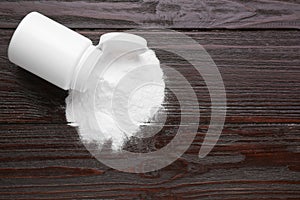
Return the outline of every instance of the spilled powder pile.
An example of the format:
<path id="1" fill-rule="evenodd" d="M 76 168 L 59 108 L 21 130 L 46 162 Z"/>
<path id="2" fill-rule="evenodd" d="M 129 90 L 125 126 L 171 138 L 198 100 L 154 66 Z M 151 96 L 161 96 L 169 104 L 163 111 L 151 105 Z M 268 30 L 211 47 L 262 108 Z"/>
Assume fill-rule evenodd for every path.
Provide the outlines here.
<path id="1" fill-rule="evenodd" d="M 89 80 L 88 89 L 84 93 L 71 90 L 66 100 L 66 117 L 68 122 L 72 125 L 78 127 L 78 132 L 83 143 L 95 143 L 101 148 L 105 142 L 111 143 L 111 148 L 116 151 L 121 150 L 125 142 L 140 131 L 141 126 L 146 123 L 150 124 L 156 113 L 162 108 L 162 104 L 164 100 L 164 92 L 165 86 L 163 78 L 163 73 L 158 59 L 153 51 L 149 49 L 148 50 L 125 55 L 117 58 L 106 59 L 111 62 L 99 61 Z"/>

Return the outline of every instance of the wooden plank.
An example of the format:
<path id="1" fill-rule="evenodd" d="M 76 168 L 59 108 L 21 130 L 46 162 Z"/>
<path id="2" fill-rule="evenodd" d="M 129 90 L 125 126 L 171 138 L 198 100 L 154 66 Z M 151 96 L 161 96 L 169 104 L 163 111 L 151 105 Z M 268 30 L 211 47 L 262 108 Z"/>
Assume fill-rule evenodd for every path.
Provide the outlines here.
<path id="1" fill-rule="evenodd" d="M 199 31 L 199 29 L 280 29 L 300 27 L 299 1 L 292 0 L 264 1 L 220 0 L 204 1 L 182 0 L 168 1 L 148 0 L 143 1 L 131 0 L 124 1 L 114 0 L 96 1 L 92 0 L 76 1 L 36 1 L 0 1 L 0 8 L 0 59 L 0 199 L 157 199 L 299 199 L 300 195 L 300 151 L 299 147 L 300 119 L 300 54 L 299 31 L 276 30 L 256 31 Z M 216 63 L 222 75 L 227 92 L 228 108 L 225 126 L 218 143 L 207 157 L 200 160 L 197 156 L 209 123 L 211 105 L 209 95 L 204 82 L 189 63 L 174 54 L 155 49 L 162 63 L 179 70 L 189 81 L 197 95 L 201 108 L 201 120 L 196 138 L 186 153 L 171 165 L 155 172 L 140 174 L 123 173 L 109 168 L 92 157 L 82 144 L 75 129 L 66 124 L 64 113 L 64 102 L 67 92 L 60 89 L 10 63 L 7 58 L 7 46 L 12 32 L 24 15 L 33 10 L 39 11 L 63 24 L 78 30 L 96 43 L 101 34 L 111 31 L 142 27 L 158 27 L 179 29 L 205 47 Z M 145 146 L 159 148 L 169 142 L 175 134 L 180 115 L 176 99 L 172 93 L 168 93 L 165 108 L 169 113 L 169 126 L 164 128 L 169 134 L 158 134 L 150 140 L 143 140 L 137 145 L 131 141 L 127 143 L 126 150 L 143 152 Z M 180 39 L 176 35 L 157 32 L 137 32 L 167 39 L 161 46 Z M 171 43 L 174 49 L 186 51 L 196 55 L 195 46 L 191 45 L 182 46 Z M 169 72 L 167 83 L 180 86 L 181 82 Z M 181 111 L 182 115 L 193 116 L 195 112 L 189 108 Z M 182 29 L 198 29 L 198 31 L 186 32 Z M 188 100 L 189 95 L 183 89 L 182 92 Z M 188 101 L 192 105 L 198 102 Z"/>
<path id="2" fill-rule="evenodd" d="M 251 28 L 300 28 L 300 6 L 298 1 L 292 0 L 265 1 L 265 0 L 248 1 L 238 0 L 207 0 L 203 1 L 185 0 L 175 0 L 159 1 L 155 0 L 137 1 L 128 0 L 126 1 L 115 1 L 113 0 L 97 2 L 92 0 L 78 1 L 0 1 L 0 28 L 15 28 L 21 19 L 30 11 L 38 11 L 72 28 L 126 28 L 149 27 L 180 28 L 205 29 L 226 28 L 230 29 Z"/>
<path id="3" fill-rule="evenodd" d="M 299 141 L 300 124 L 226 124 L 219 141 L 212 152 L 205 159 L 199 159 L 197 155 L 207 126 L 200 126 L 200 131 L 188 151 L 179 159 L 169 166 L 158 171 L 144 174 L 129 174 L 110 169 L 93 158 L 81 143 L 75 129 L 63 124 L 11 124 L 9 125 L 0 125 L 0 199 L 30 199 L 34 198 L 57 199 L 100 199 L 107 198 L 130 199 L 134 198 L 141 199 L 147 198 L 158 199 L 162 198 L 177 199 L 212 199 L 260 199 L 264 198 L 271 199 L 282 198 L 296 199 L 300 196 L 299 166 L 300 162 Z M 169 139 L 165 136 L 153 140 L 155 144 Z M 131 146 L 128 150 L 137 150 Z"/>
<path id="4" fill-rule="evenodd" d="M 222 75 L 226 89 L 228 102 L 227 123 L 300 123 L 300 117 L 300 60 L 299 31 L 219 31 L 199 32 L 185 32 L 190 36 L 205 47 L 217 65 Z M 0 90 L 0 123 L 66 123 L 64 113 L 64 99 L 68 93 L 59 89 L 9 62 L 6 55 L 8 42 L 12 34 L 12 30 L 3 30 L 0 34 L 1 57 L 0 62 Z M 201 77 L 190 64 L 175 55 L 156 49 L 161 62 L 179 70 L 193 86 L 201 106 L 201 120 L 204 124 L 210 121 L 210 98 L 204 82 Z M 176 117 L 176 100 L 170 95 L 164 107 Z M 103 31 L 84 31 L 80 32 L 89 37 L 96 43 Z M 148 33 L 143 32 L 154 36 L 166 37 L 166 41 L 175 41 L 179 39 L 174 35 L 160 32 Z M 193 45 L 185 46 L 173 45 L 175 49 L 181 49 L 195 54 Z M 169 83 L 180 84 L 177 79 L 170 74 Z M 192 115 L 194 110 L 182 110 L 183 114 Z"/>

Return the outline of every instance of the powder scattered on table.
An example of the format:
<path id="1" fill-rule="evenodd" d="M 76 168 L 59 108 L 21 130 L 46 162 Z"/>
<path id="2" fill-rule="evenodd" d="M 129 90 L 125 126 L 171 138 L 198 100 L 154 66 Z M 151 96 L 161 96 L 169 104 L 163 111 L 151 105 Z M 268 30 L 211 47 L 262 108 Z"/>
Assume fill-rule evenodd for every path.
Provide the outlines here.
<path id="1" fill-rule="evenodd" d="M 129 53 L 117 58 L 111 59 L 114 61 L 108 63 L 102 62 L 98 62 L 89 80 L 88 89 L 84 92 L 79 92 L 71 89 L 66 100 L 66 117 L 70 125 L 76 126 L 81 140 L 85 143 L 95 143 L 101 148 L 106 142 L 111 143 L 111 148 L 115 151 L 121 150 L 126 141 L 139 132 L 142 125 L 146 123 L 151 124 L 151 121 L 162 107 L 164 99 L 165 85 L 163 77 L 163 72 L 154 51 L 149 49 L 145 51 Z M 102 69 L 106 66 L 105 70 Z"/>

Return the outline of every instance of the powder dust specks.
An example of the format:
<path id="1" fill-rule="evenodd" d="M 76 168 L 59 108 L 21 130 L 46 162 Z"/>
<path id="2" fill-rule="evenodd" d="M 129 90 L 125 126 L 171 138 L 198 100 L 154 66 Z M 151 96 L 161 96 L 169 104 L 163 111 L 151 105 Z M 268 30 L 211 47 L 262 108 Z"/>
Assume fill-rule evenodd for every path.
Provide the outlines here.
<path id="1" fill-rule="evenodd" d="M 116 151 L 122 149 L 123 145 L 130 137 L 134 136 L 141 130 L 141 126 L 146 123 L 151 124 L 151 120 L 162 107 L 165 86 L 163 78 L 163 73 L 158 59 L 153 51 L 149 49 L 125 54 L 121 57 L 110 55 L 110 62 L 100 61 L 97 64 L 89 80 L 88 88 L 84 93 L 71 90 L 66 100 L 66 116 L 67 120 L 70 124 L 78 127 L 78 131 L 81 140 L 85 143 L 95 143 L 101 148 L 106 142 L 111 143 L 111 148 Z"/>

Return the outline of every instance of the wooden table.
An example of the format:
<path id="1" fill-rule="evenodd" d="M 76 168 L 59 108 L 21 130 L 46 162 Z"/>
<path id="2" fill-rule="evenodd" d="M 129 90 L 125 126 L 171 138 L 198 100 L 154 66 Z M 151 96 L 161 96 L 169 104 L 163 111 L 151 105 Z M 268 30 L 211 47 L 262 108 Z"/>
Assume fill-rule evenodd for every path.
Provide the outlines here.
<path id="1" fill-rule="evenodd" d="M 296 0 L 258 1 L 227 0 L 197 1 L 188 0 L 162 1 L 155 0 L 129 1 L 108 0 L 101 2 L 91 0 L 77 1 L 0 1 L 0 43 L 1 47 L 0 90 L 0 199 L 189 199 L 300 199 L 300 39 L 300 4 Z M 217 65 L 222 75 L 227 94 L 228 107 L 225 125 L 219 141 L 210 154 L 205 159 L 198 159 L 197 155 L 209 124 L 211 103 L 203 80 L 198 80 L 199 76 L 193 76 L 192 66 L 170 54 L 158 51 L 158 55 L 162 61 L 172 66 L 182 67 L 182 72 L 193 85 L 201 106 L 201 120 L 196 138 L 193 143 L 183 156 L 171 165 L 160 170 L 143 174 L 132 174 L 117 171 L 106 166 L 92 157 L 82 144 L 75 129 L 67 125 L 64 113 L 66 92 L 31 74 L 9 62 L 7 56 L 7 47 L 11 36 L 19 21 L 30 11 L 38 11 L 79 32 L 97 42 L 100 35 L 106 32 L 117 31 L 143 27 L 157 27 L 174 29 L 191 37 L 205 47 Z M 159 146 L 170 140 L 169 136 L 160 135 L 152 144 Z M 193 51 L 191 46 L 175 46 L 175 47 Z M 184 112 L 193 115 L 193 110 Z"/>

